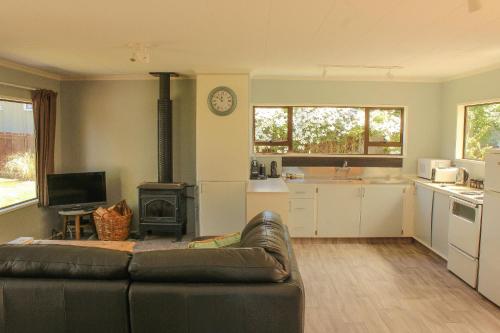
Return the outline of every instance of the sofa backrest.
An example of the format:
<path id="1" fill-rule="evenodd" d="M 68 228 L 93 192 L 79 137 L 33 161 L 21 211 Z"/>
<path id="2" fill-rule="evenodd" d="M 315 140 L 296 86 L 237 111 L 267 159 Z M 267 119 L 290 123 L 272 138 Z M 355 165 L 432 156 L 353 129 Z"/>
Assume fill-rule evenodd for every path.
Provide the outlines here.
<path id="1" fill-rule="evenodd" d="M 284 227 L 278 214 L 265 212 L 256 216 L 245 228 L 242 232 L 240 247 L 236 248 L 206 249 L 188 249 L 142 252 L 134 254 L 129 267 L 131 279 L 135 281 L 168 282 L 283 282 L 290 276 L 290 261 Z"/>
<path id="2" fill-rule="evenodd" d="M 100 280 L 128 280 L 128 266 L 130 258 L 128 253 L 119 251 L 97 248 L 83 247 L 60 245 L 0 245 L 0 277 L 15 278 L 87 279 Z"/>

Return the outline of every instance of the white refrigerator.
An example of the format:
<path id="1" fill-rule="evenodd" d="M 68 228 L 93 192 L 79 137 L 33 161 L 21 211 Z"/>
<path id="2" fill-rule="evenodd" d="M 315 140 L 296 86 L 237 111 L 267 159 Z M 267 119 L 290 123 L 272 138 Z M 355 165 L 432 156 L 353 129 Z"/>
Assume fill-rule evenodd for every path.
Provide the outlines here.
<path id="1" fill-rule="evenodd" d="M 488 152 L 486 156 L 485 173 L 485 192 L 483 210 L 483 217 L 481 235 L 479 274 L 478 291 L 487 298 L 498 305 L 500 305 L 500 207 L 500 149 L 496 149 Z"/>

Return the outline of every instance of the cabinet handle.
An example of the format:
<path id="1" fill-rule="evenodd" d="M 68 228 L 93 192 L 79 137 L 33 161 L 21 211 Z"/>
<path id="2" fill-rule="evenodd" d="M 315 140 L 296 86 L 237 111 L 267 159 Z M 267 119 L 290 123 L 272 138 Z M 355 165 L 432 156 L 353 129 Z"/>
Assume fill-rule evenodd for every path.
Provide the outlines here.
<path id="1" fill-rule="evenodd" d="M 292 212 L 291 203 L 291 201 L 289 201 L 289 212 Z"/>
<path id="2" fill-rule="evenodd" d="M 295 208 L 295 210 L 304 210 L 307 208 L 302 207 L 299 207 Z"/>
<path id="3" fill-rule="evenodd" d="M 303 191 L 296 191 L 295 194 L 304 194 L 307 192 Z"/>

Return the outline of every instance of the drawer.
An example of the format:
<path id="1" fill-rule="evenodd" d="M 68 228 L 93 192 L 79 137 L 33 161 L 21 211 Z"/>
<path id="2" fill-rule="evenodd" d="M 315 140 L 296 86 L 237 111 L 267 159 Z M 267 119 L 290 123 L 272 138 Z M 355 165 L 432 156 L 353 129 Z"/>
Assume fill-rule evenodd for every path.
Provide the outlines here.
<path id="1" fill-rule="evenodd" d="M 456 275 L 468 284 L 474 288 L 476 288 L 477 284 L 478 270 L 478 260 L 475 258 L 468 255 L 464 252 L 457 248 L 449 244 L 448 257 L 448 261 L 447 268 Z"/>
<path id="2" fill-rule="evenodd" d="M 289 198 L 314 198 L 314 195 L 316 191 L 316 185 L 310 184 L 293 184 L 289 183 L 287 184 L 289 191 Z"/>

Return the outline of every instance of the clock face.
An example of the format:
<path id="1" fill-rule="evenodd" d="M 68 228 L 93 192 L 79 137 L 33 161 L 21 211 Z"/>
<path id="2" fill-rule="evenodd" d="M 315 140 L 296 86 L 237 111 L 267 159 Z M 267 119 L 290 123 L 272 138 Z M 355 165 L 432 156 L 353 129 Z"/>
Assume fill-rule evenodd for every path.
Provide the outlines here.
<path id="1" fill-rule="evenodd" d="M 217 87 L 210 92 L 208 99 L 208 104 L 211 111 L 217 115 L 222 115 L 220 116 L 228 115 L 233 112 L 236 106 L 236 94 L 230 88 L 224 87 Z"/>

